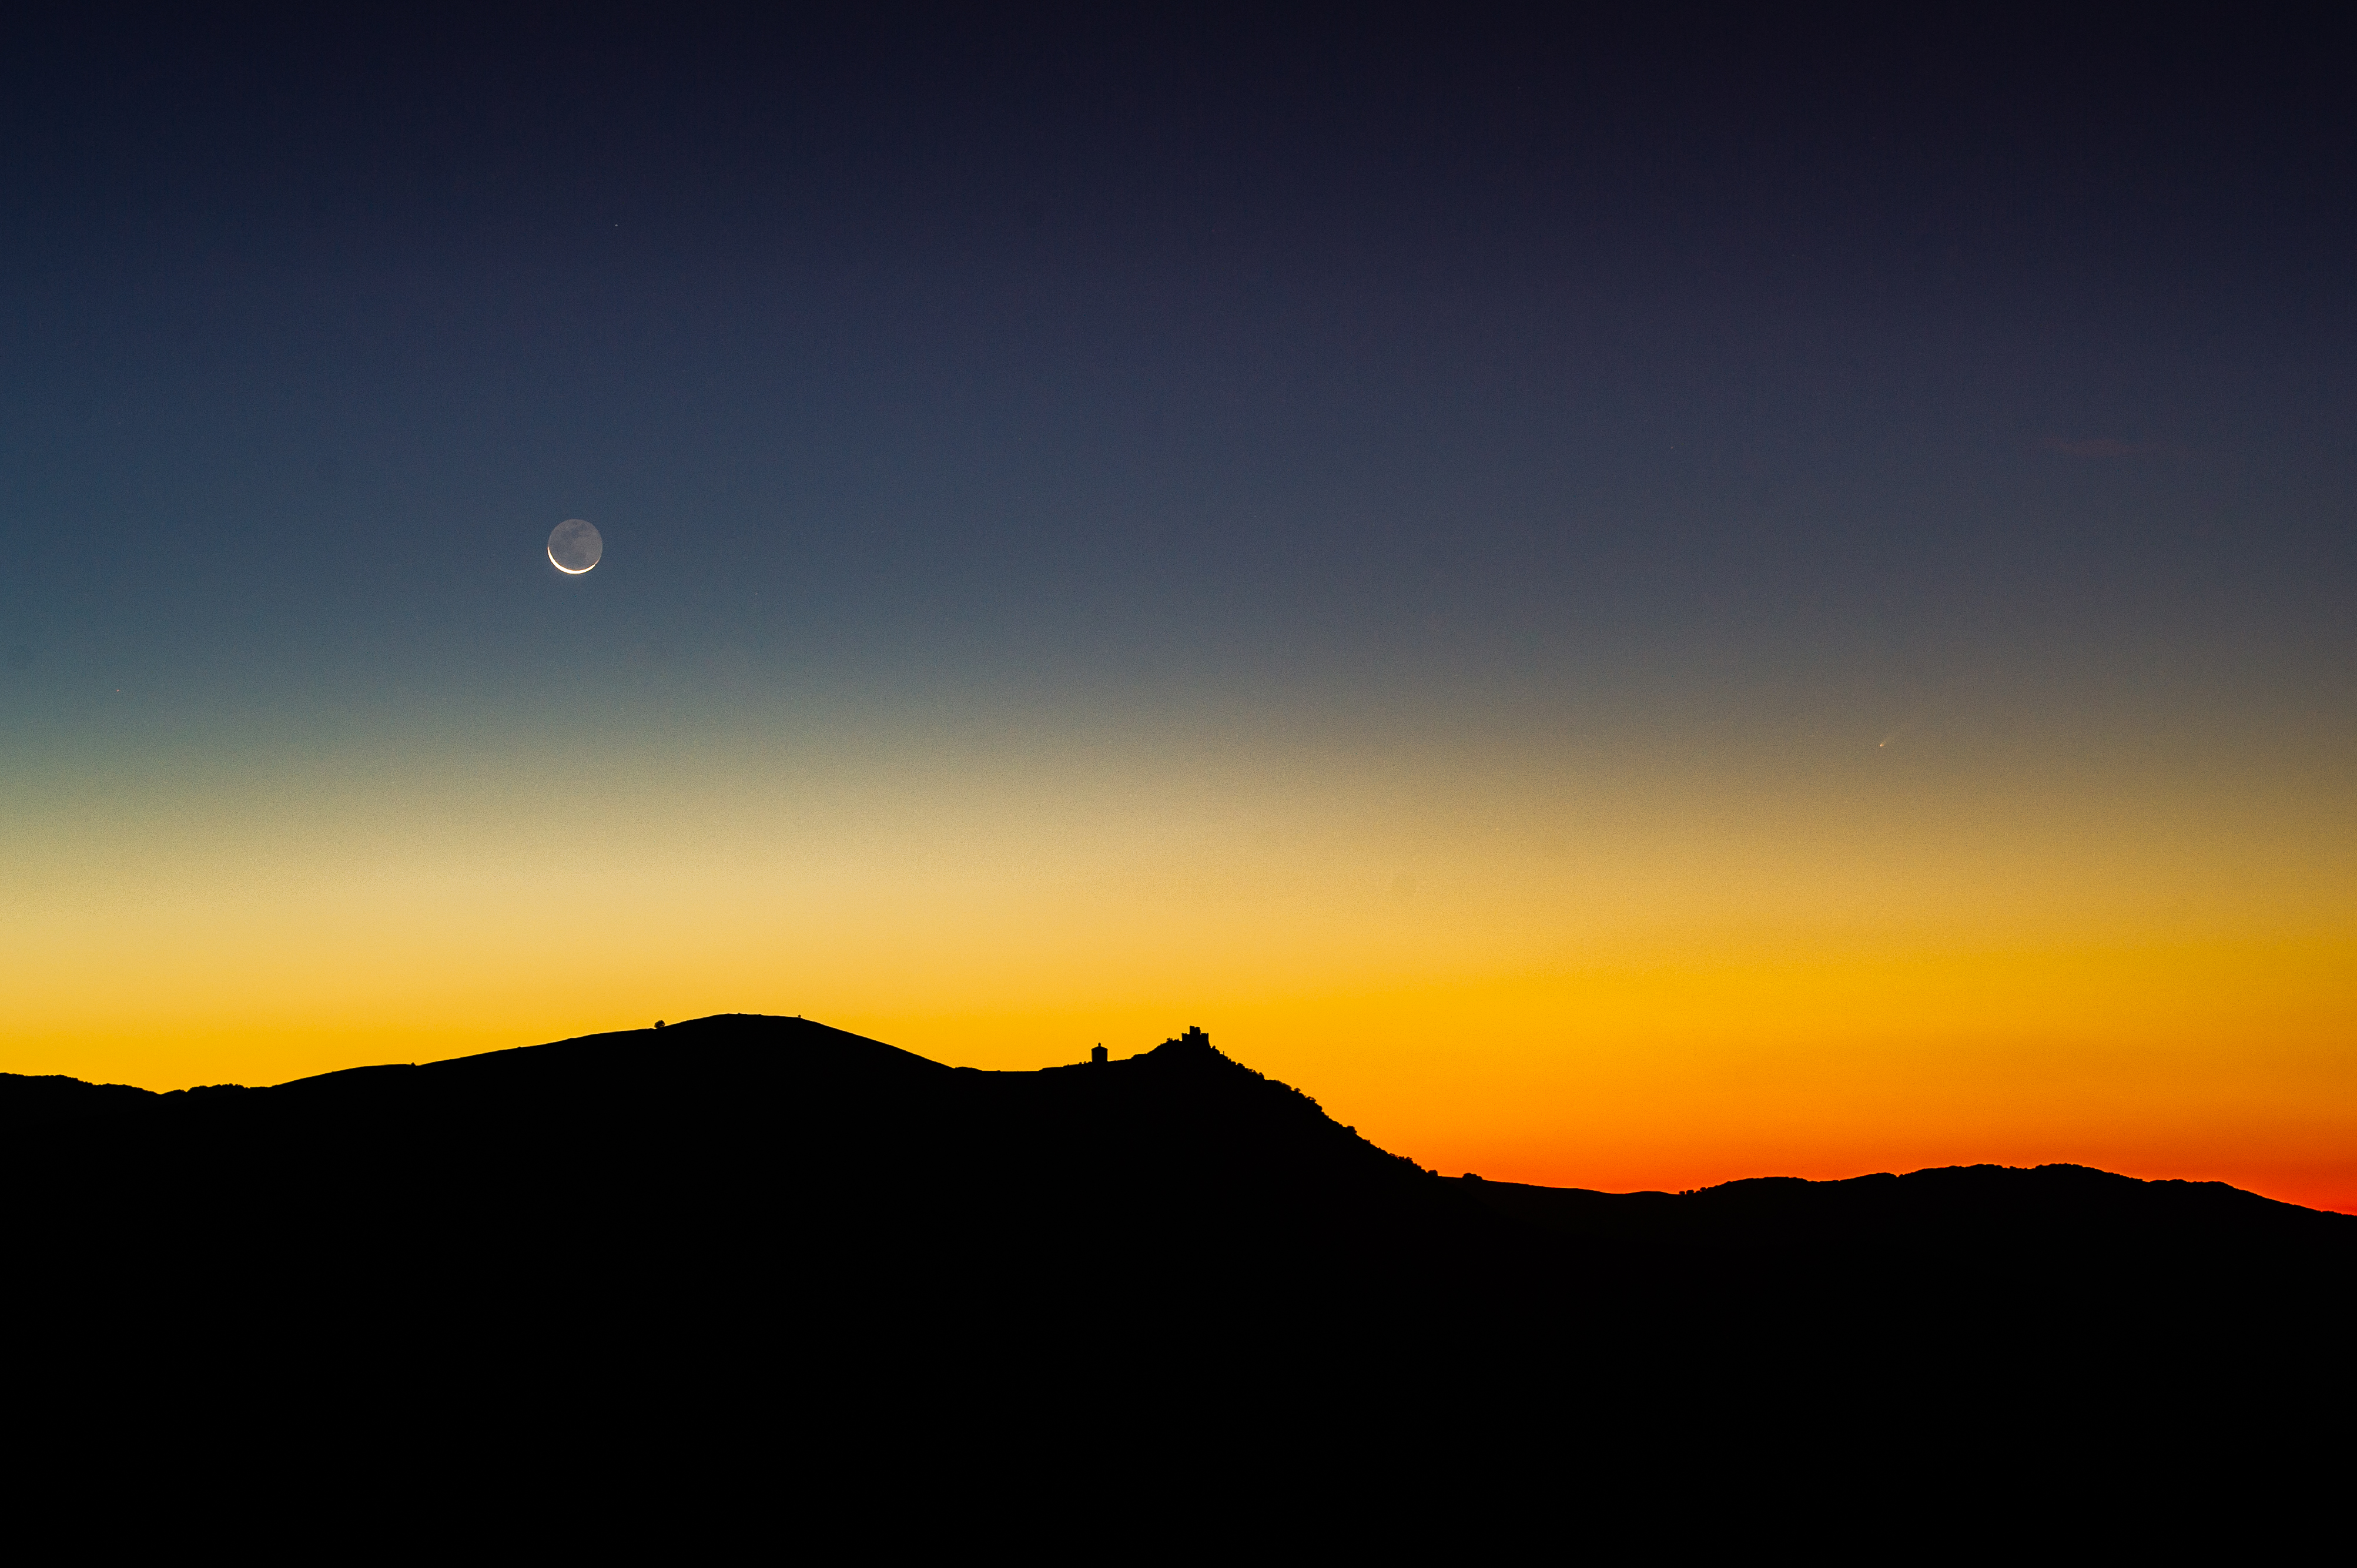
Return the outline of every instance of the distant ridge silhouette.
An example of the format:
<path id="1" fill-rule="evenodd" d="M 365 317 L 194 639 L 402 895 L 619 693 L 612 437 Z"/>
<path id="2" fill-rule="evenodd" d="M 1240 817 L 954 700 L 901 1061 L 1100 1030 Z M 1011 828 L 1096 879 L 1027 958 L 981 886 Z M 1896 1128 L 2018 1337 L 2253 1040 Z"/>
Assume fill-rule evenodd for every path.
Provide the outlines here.
<path id="1" fill-rule="evenodd" d="M 413 1383 L 471 1402 L 484 1391 L 585 1429 L 613 1419 L 716 1433 L 774 1405 L 826 1423 L 834 1444 L 952 1465 L 975 1445 L 1088 1430 L 1120 1452 L 1201 1440 L 1266 1464 L 1364 1465 L 1399 1432 L 1477 1431 L 1568 1464 L 1714 1434 L 1765 1445 L 1873 1429 L 2061 1444 L 2065 1426 L 2020 1428 L 2027 1411 L 2136 1452 L 2203 1430 L 2268 1433 L 2284 1398 L 2336 1400 L 2352 1386 L 2342 1313 L 2357 1274 L 2357 1221 L 2206 1183 L 2142 1181 L 2075 1166 L 1950 1168 L 1833 1182 L 1760 1178 L 1682 1195 L 1600 1193 L 1437 1176 L 1331 1121 L 1308 1095 L 1231 1060 L 1196 1028 L 1135 1055 L 1020 1073 L 957 1069 L 806 1019 L 726 1015 L 426 1064 L 355 1069 L 271 1087 L 171 1092 L 0 1074 L 0 1148 L 19 1278 L 35 1280 L 29 1341 L 77 1348 L 59 1365 L 114 1365 L 158 1332 L 206 1352 L 145 1367 L 143 1384 L 194 1379 L 218 1402 L 253 1367 L 392 1410 Z M 697 1462 L 733 1475 L 768 1451 L 725 1445 Z"/>
<path id="2" fill-rule="evenodd" d="M 131 1219 L 156 1156 L 169 1157 L 178 1187 L 211 1179 L 235 1189 L 280 1176 L 256 1151 L 321 1162 L 352 1192 L 450 1196 L 453 1181 L 510 1177 L 524 1164 L 599 1187 L 625 1169 L 636 1176 L 748 1165 L 864 1172 L 888 1185 L 954 1172 L 960 1187 L 1028 1188 L 1057 1208 L 1106 1195 L 1116 1203 L 1340 1205 L 1353 1213 L 1451 1214 L 1479 1227 L 1512 1226 L 1537 1237 L 1655 1240 L 1738 1248 L 1889 1236 L 1894 1223 L 1947 1236 L 2070 1232 L 2080 1240 L 2296 1238 L 2320 1247 L 2357 1243 L 2357 1218 L 2301 1208 L 2213 1182 L 2145 1181 L 2072 1165 L 1957 1167 L 1830 1181 L 1760 1177 L 1684 1194 L 1609 1194 L 1471 1179 L 1434 1187 L 1432 1175 L 1331 1122 L 1307 1095 L 1233 1062 L 1196 1028 L 1133 1057 L 1021 1073 L 957 1069 L 806 1019 L 725 1014 L 654 1029 L 615 1032 L 430 1063 L 350 1069 L 259 1090 L 228 1085 L 158 1094 L 124 1086 L 0 1073 L 0 1126 L 19 1191 L 45 1189 L 79 1220 Z M 57 1180 L 68 1169 L 96 1179 L 67 1191 Z"/>

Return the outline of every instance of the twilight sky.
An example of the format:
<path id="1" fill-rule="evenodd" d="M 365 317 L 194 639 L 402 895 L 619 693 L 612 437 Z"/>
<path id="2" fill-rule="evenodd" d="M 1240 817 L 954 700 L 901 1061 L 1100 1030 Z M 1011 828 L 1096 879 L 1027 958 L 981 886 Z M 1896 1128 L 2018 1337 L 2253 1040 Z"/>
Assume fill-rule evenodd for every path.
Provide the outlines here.
<path id="1" fill-rule="evenodd" d="M 1145 1047 L 1190 1023 L 1389 1147 L 1445 1169 L 1604 1187 L 2063 1158 L 2357 1209 L 2357 134 L 2338 42 L 2224 24 L 1901 32 L 1886 20 L 1668 18 L 1543 31 L 1354 16 L 1026 24 L 866 9 L 801 30 L 563 8 L 508 23 L 409 8 L 370 21 L 80 19 L 0 43 L 0 1067 L 174 1087 L 436 1057 L 722 1010 L 803 1013 L 952 1061 L 1018 1068 Z M 542 547 L 565 517 L 603 531 L 598 569 L 564 578 Z"/>

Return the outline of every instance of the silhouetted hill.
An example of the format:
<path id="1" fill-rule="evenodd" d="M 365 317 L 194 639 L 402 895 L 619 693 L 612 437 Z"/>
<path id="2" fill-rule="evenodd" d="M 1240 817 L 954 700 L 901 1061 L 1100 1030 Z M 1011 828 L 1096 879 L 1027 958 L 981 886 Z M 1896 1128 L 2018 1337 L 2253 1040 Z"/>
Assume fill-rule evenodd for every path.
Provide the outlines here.
<path id="1" fill-rule="evenodd" d="M 611 1401 L 817 1400 L 864 1443 L 915 1443 L 898 1412 L 924 1411 L 939 1443 L 981 1441 L 975 1421 L 1128 1430 L 1147 1412 L 1175 1432 L 1218 1410 L 1232 1442 L 1357 1444 L 1408 1423 L 1518 1423 L 1540 1409 L 1583 1412 L 1584 1431 L 1687 1442 L 1697 1421 L 1762 1442 L 1780 1423 L 1987 1422 L 2060 1399 L 2115 1434 L 2300 1388 L 2324 1399 L 2349 1383 L 2338 1313 L 2357 1272 L 2357 1218 L 2309 1211 L 2211 1183 L 2143 1182 L 2077 1167 L 1964 1167 L 1827 1183 L 1767 1178 L 1684 1194 L 1614 1195 L 1437 1176 L 1335 1124 L 1308 1097 L 1227 1058 L 1195 1031 L 1131 1058 L 1012 1074 L 958 1069 L 803 1019 L 726 1015 L 428 1064 L 358 1069 L 268 1088 L 168 1092 L 0 1075 L 0 1148 L 19 1278 L 37 1281 L 35 1332 L 165 1379 L 196 1375 L 167 1346 L 204 1346 L 203 1365 L 321 1365 L 396 1403 L 405 1380 L 497 1389 L 589 1422 Z"/>
<path id="2" fill-rule="evenodd" d="M 1749 1178 L 1683 1194 L 1609 1194 L 1496 1182 L 1475 1182 L 1476 1202 L 1496 1214 L 1564 1238 L 1597 1240 L 1644 1239 L 1699 1247 L 1754 1249 L 1804 1245 L 1891 1245 L 1902 1240 L 1937 1245 L 2061 1244 L 2085 1246 L 2191 1243 L 2294 1247 L 2357 1244 L 2357 1218 L 2282 1203 L 2217 1182 L 2147 1181 L 2070 1164 L 2037 1167 L 1958 1166 L 1824 1181 L 1788 1177 Z"/>
<path id="3" fill-rule="evenodd" d="M 425 1064 L 353 1069 L 261 1090 L 223 1087 L 164 1093 L 0 1074 L 0 1127 L 15 1193 L 35 1196 L 57 1235 L 121 1231 L 162 1238 L 224 1218 L 415 1229 L 429 1214 L 442 1237 L 474 1232 L 469 1209 L 528 1201 L 553 1225 L 675 1229 L 705 1214 L 777 1208 L 834 1233 L 916 1231 L 944 1246 L 976 1226 L 1002 1240 L 1103 1230 L 1102 1247 L 1141 1234 L 1219 1247 L 1415 1244 L 1446 1236 L 1530 1248 L 1623 1246 L 1735 1257 L 1797 1249 L 2215 1247 L 2308 1250 L 2330 1257 L 2357 1245 L 2357 1217 L 2317 1213 L 2212 1183 L 2147 1182 L 2077 1167 L 1964 1167 L 1826 1182 L 1762 1177 L 1683 1195 L 1618 1195 L 1437 1177 L 1335 1123 L 1307 1095 L 1230 1060 L 1197 1031 L 1126 1059 L 1015 1073 L 958 1069 L 805 1019 L 726 1015 Z"/>

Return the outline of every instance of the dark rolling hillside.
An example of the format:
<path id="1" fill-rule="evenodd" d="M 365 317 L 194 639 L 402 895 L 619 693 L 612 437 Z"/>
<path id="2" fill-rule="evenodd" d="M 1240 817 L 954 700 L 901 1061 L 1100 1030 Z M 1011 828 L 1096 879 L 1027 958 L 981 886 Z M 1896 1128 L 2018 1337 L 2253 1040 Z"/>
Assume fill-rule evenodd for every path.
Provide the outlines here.
<path id="1" fill-rule="evenodd" d="M 2141 1181 L 2074 1167 L 1951 1169 L 1834 1182 L 1749 1180 L 1688 1195 L 1611 1195 L 1438 1177 L 1338 1126 L 1308 1096 L 1230 1060 L 1194 1033 L 1128 1059 L 1011 1074 L 957 1069 L 803 1019 L 728 1015 L 430 1064 L 360 1069 L 270 1088 L 170 1092 L 0 1076 L 0 1126 L 19 1293 L 55 1336 L 136 1356 L 158 1322 L 242 1358 L 341 1358 L 371 1345 L 372 1365 L 529 1380 L 593 1357 L 648 1399 L 710 1386 L 875 1403 L 1093 1414 L 1216 1403 L 1283 1422 L 1569 1402 L 1644 1424 L 1705 1407 L 1736 1426 L 1932 1406 L 1988 1412 L 2071 1386 L 2083 1406 L 2112 1413 L 2341 1386 L 2339 1309 L 2357 1273 L 2357 1218 L 2307 1211 L 2214 1184 Z"/>

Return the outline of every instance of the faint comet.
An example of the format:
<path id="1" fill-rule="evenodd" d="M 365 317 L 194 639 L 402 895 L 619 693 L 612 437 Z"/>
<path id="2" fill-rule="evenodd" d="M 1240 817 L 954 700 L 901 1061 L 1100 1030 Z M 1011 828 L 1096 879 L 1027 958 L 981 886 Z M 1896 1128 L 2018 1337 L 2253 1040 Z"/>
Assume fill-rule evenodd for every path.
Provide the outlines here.
<path id="1" fill-rule="evenodd" d="M 1918 726 L 1922 721 L 1922 715 L 1919 714 L 1905 721 L 1889 732 L 1878 744 L 1878 749 L 1887 748 L 1892 742 L 1900 738 Z"/>

